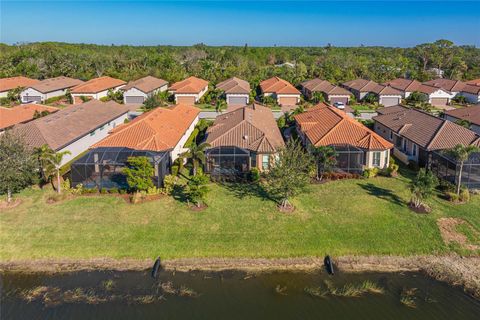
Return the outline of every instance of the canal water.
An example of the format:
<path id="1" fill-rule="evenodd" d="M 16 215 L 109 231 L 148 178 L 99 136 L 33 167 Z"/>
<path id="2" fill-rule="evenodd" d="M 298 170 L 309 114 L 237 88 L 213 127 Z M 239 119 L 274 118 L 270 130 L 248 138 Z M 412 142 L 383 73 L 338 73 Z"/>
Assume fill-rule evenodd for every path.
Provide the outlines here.
<path id="1" fill-rule="evenodd" d="M 378 273 L 340 274 L 332 277 L 320 272 L 307 273 L 275 272 L 252 274 L 241 272 L 161 272 L 158 280 L 153 280 L 148 272 L 127 272 L 101 271 L 55 274 L 1 273 L 1 292 L 0 319 L 196 319 L 423 319 L 480 319 L 480 302 L 468 296 L 460 289 L 434 280 L 419 273 Z"/>

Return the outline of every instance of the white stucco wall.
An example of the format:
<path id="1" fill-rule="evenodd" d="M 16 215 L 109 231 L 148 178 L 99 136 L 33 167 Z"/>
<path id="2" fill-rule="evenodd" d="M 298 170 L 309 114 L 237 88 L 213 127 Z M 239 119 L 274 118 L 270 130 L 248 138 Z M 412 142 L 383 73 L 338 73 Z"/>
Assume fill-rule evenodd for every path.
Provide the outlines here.
<path id="1" fill-rule="evenodd" d="M 365 167 L 368 168 L 374 168 L 373 162 L 374 154 L 376 152 L 380 152 L 380 165 L 376 167 L 382 169 L 388 167 L 390 155 L 390 151 L 388 150 L 383 150 L 385 151 L 369 151 L 365 153 L 366 155 Z"/>
<path id="2" fill-rule="evenodd" d="M 199 117 L 197 116 L 194 120 L 189 127 L 170 154 L 172 162 L 176 160 L 180 154 L 188 150 L 186 149 L 188 148 L 184 148 L 186 142 L 194 130 L 196 125 L 199 121 Z"/>
<path id="3" fill-rule="evenodd" d="M 83 96 L 86 97 L 90 97 L 94 99 L 98 100 L 104 97 L 108 96 L 108 91 L 111 89 L 107 89 L 96 93 L 72 93 L 72 97 L 79 97 Z M 115 92 L 124 87 L 124 85 L 120 85 L 122 86 L 118 86 L 113 88 L 110 88 Z"/>
<path id="4" fill-rule="evenodd" d="M 125 113 L 91 132 L 61 149 L 55 150 L 60 152 L 68 150 L 72 154 L 65 155 L 62 161 L 62 166 L 69 162 L 80 154 L 85 151 L 94 144 L 105 138 L 109 134 L 107 133 L 118 125 L 123 124 L 128 115 L 129 114 Z"/>
<path id="5" fill-rule="evenodd" d="M 0 98 L 4 98 L 7 97 L 8 93 L 8 89 L 7 91 L 4 91 L 0 92 Z"/>
<path id="6" fill-rule="evenodd" d="M 39 96 L 41 97 L 41 101 L 43 101 L 46 99 L 46 95 L 32 88 L 26 88 L 28 89 L 23 90 L 20 94 L 22 102 L 27 102 L 27 96 Z"/>
<path id="7" fill-rule="evenodd" d="M 451 95 L 445 91 L 441 90 L 437 90 L 433 92 L 429 95 L 429 103 L 431 103 L 433 98 L 446 98 L 450 99 L 448 100 L 450 103 Z"/>

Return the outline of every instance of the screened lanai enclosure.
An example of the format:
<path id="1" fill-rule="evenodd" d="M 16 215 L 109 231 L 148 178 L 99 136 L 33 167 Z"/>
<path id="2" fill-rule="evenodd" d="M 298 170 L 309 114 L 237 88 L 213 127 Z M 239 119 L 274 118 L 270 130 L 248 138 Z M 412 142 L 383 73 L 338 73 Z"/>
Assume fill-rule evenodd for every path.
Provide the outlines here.
<path id="1" fill-rule="evenodd" d="M 213 178 L 221 176 L 227 178 L 229 177 L 233 179 L 238 177 L 242 177 L 249 172 L 251 167 L 256 167 L 256 154 L 251 152 L 248 150 L 236 147 L 226 147 L 223 146 L 219 147 L 211 148 L 206 151 L 206 172 L 210 173 Z"/>
<path id="2" fill-rule="evenodd" d="M 336 164 L 333 169 L 335 171 L 353 173 L 362 173 L 364 168 L 365 160 L 365 152 L 361 149 L 348 145 L 339 145 L 333 146 L 332 146 L 337 154 L 336 160 Z"/>
<path id="3" fill-rule="evenodd" d="M 136 150 L 120 147 L 102 147 L 93 149 L 77 160 L 71 165 L 71 180 L 73 188 L 81 183 L 85 188 L 111 189 L 113 188 L 124 189 L 128 189 L 127 179 L 123 171 L 128 165 L 128 161 L 129 157 L 138 157 L 143 156 L 147 157 L 154 168 L 155 172 L 152 180 L 155 186 L 161 187 L 165 176 L 169 174 L 170 162 L 169 152 L 160 152 Z"/>
<path id="4" fill-rule="evenodd" d="M 455 161 L 456 160 L 441 152 L 431 152 L 430 169 L 440 178 L 454 184 L 457 183 L 460 170 L 460 164 Z M 473 153 L 465 163 L 463 167 L 461 183 L 466 187 L 472 189 L 480 188 L 480 153 Z"/>

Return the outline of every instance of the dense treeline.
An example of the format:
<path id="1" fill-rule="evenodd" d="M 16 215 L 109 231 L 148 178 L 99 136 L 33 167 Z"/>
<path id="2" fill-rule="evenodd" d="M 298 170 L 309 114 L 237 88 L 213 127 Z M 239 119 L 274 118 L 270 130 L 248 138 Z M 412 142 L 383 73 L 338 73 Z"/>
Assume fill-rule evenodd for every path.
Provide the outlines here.
<path id="1" fill-rule="evenodd" d="M 324 78 L 335 83 L 361 77 L 381 82 L 406 75 L 423 81 L 434 77 L 434 73 L 428 72 L 432 67 L 444 70 L 445 76 L 454 79 L 471 79 L 480 77 L 480 49 L 473 46 L 457 46 L 446 40 L 439 40 L 434 43 L 424 44 L 411 48 L 361 47 L 247 47 L 211 47 L 200 44 L 190 47 L 152 46 L 110 46 L 56 43 L 34 43 L 9 46 L 0 43 L 0 77 L 23 75 L 40 79 L 63 75 L 85 80 L 102 75 L 106 75 L 127 80 L 135 79 L 147 75 L 153 75 L 169 81 L 178 81 L 189 75 L 193 75 L 204 78 L 215 83 L 232 76 L 237 76 L 256 84 L 261 80 L 276 75 L 295 83 L 314 77 Z M 292 63 L 293 67 L 280 65 L 286 62 Z"/>

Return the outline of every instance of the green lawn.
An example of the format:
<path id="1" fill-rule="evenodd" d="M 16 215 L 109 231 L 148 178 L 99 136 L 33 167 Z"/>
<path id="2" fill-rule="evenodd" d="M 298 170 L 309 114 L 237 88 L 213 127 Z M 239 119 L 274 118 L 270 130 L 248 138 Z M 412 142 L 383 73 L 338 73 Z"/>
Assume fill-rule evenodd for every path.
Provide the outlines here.
<path id="1" fill-rule="evenodd" d="M 60 258 L 120 257 L 152 258 L 158 255 L 164 258 L 191 257 L 280 257 L 338 255 L 392 254 L 401 255 L 445 253 L 452 250 L 459 251 L 458 247 L 449 247 L 443 244 L 436 222 L 437 218 L 445 216 L 462 217 L 480 231 L 480 196 L 475 196 L 468 205 L 452 205 L 439 198 L 432 199 L 433 214 L 421 216 L 410 211 L 405 204 L 409 197 L 407 178 L 378 178 L 366 180 L 346 180 L 311 186 L 310 191 L 292 200 L 297 209 L 293 214 L 285 214 L 277 211 L 274 203 L 256 193 L 255 189 L 246 185 L 227 187 L 213 184 L 208 199 L 209 208 L 201 212 L 193 212 L 185 204 L 170 197 L 137 205 L 128 204 L 122 199 L 111 196 L 83 196 L 55 204 L 46 204 L 47 191 L 27 190 L 20 194 L 24 202 L 16 208 L 0 212 L 0 260 L 55 257 Z"/>

